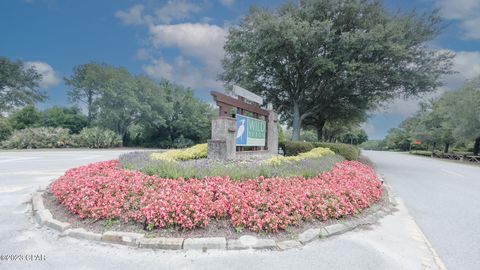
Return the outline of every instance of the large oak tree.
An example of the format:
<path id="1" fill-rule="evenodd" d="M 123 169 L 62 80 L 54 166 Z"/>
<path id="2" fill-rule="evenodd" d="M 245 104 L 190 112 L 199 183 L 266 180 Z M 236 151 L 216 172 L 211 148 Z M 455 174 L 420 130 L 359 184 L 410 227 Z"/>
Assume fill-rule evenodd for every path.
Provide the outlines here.
<path id="1" fill-rule="evenodd" d="M 293 139 L 298 141 L 303 121 L 309 117 L 313 117 L 309 124 L 315 123 L 320 133 L 324 123 L 332 118 L 336 120 L 351 117 L 351 112 L 343 108 L 353 108 L 361 114 L 374 107 L 380 102 L 399 96 L 411 96 L 433 91 L 440 85 L 439 76 L 449 73 L 451 54 L 445 51 L 436 51 L 427 47 L 426 43 L 438 35 L 441 26 L 439 18 L 436 14 L 418 15 L 414 13 L 406 14 L 388 12 L 380 1 L 368 0 L 304 0 L 297 3 L 289 3 L 274 11 L 263 9 L 252 8 L 238 26 L 231 27 L 225 45 L 226 56 L 223 61 L 224 71 L 220 76 L 228 85 L 235 83 L 266 97 L 291 125 L 293 129 Z"/>

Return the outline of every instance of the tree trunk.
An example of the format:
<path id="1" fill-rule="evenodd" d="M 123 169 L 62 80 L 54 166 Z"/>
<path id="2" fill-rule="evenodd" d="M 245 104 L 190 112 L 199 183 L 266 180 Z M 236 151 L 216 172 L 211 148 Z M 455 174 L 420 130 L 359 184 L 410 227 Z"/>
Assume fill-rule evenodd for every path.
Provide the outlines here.
<path id="1" fill-rule="evenodd" d="M 444 153 L 448 153 L 449 148 L 450 144 L 447 142 L 446 141 L 444 149 Z"/>
<path id="2" fill-rule="evenodd" d="M 92 113 L 93 107 L 93 95 L 89 94 L 88 97 L 88 101 L 87 108 L 88 112 L 87 121 L 87 126 L 90 127 L 93 119 Z"/>
<path id="3" fill-rule="evenodd" d="M 293 108 L 292 130 L 292 141 L 299 141 L 300 139 L 301 120 L 300 112 L 299 108 L 298 103 L 295 102 Z"/>
<path id="4" fill-rule="evenodd" d="M 325 124 L 325 120 L 321 120 L 323 121 L 319 121 L 316 126 L 317 135 L 317 139 L 318 141 L 322 141 L 323 134 L 322 134 L 323 132 L 323 128 Z"/>
<path id="5" fill-rule="evenodd" d="M 480 155 L 480 137 L 479 137 L 475 139 L 474 150 L 474 155 Z"/>

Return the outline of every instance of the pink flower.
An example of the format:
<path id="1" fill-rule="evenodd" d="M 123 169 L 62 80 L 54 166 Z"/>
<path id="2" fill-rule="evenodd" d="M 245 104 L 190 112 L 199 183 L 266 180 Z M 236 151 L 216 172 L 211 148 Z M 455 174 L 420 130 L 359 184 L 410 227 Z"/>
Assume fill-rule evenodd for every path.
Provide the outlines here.
<path id="1" fill-rule="evenodd" d="M 232 180 L 228 177 L 207 177 L 203 179 L 167 179 L 121 169 L 117 160 L 92 164 L 69 170 L 52 184 L 52 190 L 58 201 L 69 210 L 83 218 L 105 219 L 116 218 L 126 221 L 146 222 L 151 226 L 161 228 L 177 226 L 186 229 L 208 226 L 211 219 L 229 219 L 234 227 L 244 228 L 254 231 L 276 232 L 303 221 L 317 219 L 324 220 L 353 214 L 377 201 L 382 195 L 382 185 L 372 168 L 355 161 L 347 161 L 339 163 L 330 171 L 308 179 L 302 177 L 278 178 L 265 178 L 261 177 L 240 182 Z"/>

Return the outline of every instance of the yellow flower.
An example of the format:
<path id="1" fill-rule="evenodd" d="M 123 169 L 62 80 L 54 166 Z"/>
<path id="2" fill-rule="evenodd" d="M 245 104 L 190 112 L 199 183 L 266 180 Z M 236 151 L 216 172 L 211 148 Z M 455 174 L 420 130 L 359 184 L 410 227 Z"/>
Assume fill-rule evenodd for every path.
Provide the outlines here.
<path id="1" fill-rule="evenodd" d="M 152 153 L 150 156 L 151 159 L 156 160 L 174 161 L 179 160 L 187 160 L 203 158 L 207 157 L 208 151 L 208 144 L 198 144 L 189 148 L 183 149 L 168 150 L 168 151 L 160 153 Z"/>
<path id="2" fill-rule="evenodd" d="M 328 155 L 334 155 L 334 152 L 327 148 L 318 147 L 304 153 L 300 153 L 299 155 L 295 156 L 275 156 L 267 160 L 263 161 L 264 163 L 272 165 L 279 165 L 286 162 L 297 162 L 304 159 L 313 158 L 319 158 Z"/>

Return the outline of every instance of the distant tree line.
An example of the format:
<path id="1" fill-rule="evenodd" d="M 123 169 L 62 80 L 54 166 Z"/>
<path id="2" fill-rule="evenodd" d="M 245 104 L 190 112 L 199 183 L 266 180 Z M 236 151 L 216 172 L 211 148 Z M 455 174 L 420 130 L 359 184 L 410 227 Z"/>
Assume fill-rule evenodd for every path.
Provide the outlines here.
<path id="1" fill-rule="evenodd" d="M 42 77 L 32 69 L 26 69 L 20 61 L 13 62 L 5 58 L 0 58 L 0 114 L 0 140 L 6 140 L 14 130 L 36 127 L 60 127 L 68 129 L 73 134 L 79 133 L 83 128 L 92 127 L 99 127 L 111 130 L 120 135 L 124 145 L 130 146 L 173 147 L 183 147 L 206 141 L 210 136 L 210 120 L 215 111 L 207 104 L 194 97 L 193 91 L 167 81 L 156 82 L 144 76 L 133 75 L 125 69 L 101 63 L 89 63 L 75 67 L 72 76 L 63 79 L 69 88 L 68 92 L 72 107 L 55 107 L 41 111 L 37 110 L 32 104 L 46 100 L 46 94 L 38 89 L 38 84 Z"/>
<path id="2" fill-rule="evenodd" d="M 334 143 L 342 143 L 347 144 L 358 145 L 368 141 L 368 136 L 365 131 L 356 125 L 344 125 L 344 123 L 334 123 L 328 122 L 325 126 L 322 131 L 321 140 L 318 140 L 318 135 L 316 130 L 312 129 L 302 129 L 300 133 L 300 141 L 312 142 L 316 142 L 320 141 Z M 280 132 L 280 141 L 287 141 L 291 140 L 292 136 L 292 130 L 290 129 L 284 131 L 283 128 Z"/>
<path id="3" fill-rule="evenodd" d="M 464 87 L 455 91 L 446 92 L 437 99 L 421 104 L 421 109 L 414 115 L 406 119 L 396 128 L 391 129 L 385 139 L 377 143 L 377 148 L 400 150 L 406 151 L 412 149 L 448 152 L 452 151 L 480 154 L 480 78 L 470 82 Z"/>

